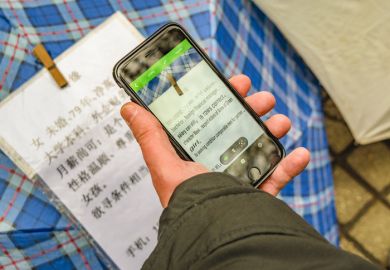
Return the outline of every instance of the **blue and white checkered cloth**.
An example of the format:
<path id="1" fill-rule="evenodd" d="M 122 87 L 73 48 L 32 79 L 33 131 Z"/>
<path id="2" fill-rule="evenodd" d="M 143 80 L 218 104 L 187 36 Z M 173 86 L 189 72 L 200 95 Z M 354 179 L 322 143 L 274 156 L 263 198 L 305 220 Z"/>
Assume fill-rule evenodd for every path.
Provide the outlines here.
<path id="1" fill-rule="evenodd" d="M 30 53 L 36 44 L 42 43 L 54 58 L 116 11 L 122 11 L 145 37 L 169 21 L 179 22 L 201 43 L 223 73 L 228 77 L 234 74 L 244 73 L 253 79 L 251 94 L 261 89 L 272 91 L 277 100 L 275 113 L 285 113 L 292 121 L 294 129 L 282 140 L 288 152 L 298 146 L 305 146 L 312 151 L 312 160 L 308 168 L 283 190 L 280 197 L 334 244 L 338 243 L 337 223 L 335 214 L 332 173 L 328 155 L 327 141 L 324 129 L 319 83 L 298 55 L 268 18 L 251 2 L 244 0 L 190 0 L 186 1 L 134 0 L 61 0 L 0 0 L 0 100 L 5 98 L 43 67 Z M 4 154 L 0 152 L 0 269 L 106 269 L 107 267 L 83 234 L 65 217 L 59 213 L 39 187 L 33 186 L 30 181 Z"/>

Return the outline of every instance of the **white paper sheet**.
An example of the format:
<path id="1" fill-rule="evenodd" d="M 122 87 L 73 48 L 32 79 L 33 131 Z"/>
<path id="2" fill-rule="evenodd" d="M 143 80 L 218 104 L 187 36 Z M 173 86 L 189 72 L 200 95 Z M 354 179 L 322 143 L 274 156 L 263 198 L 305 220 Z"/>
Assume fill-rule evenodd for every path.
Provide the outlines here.
<path id="1" fill-rule="evenodd" d="M 117 87 L 111 76 L 114 64 L 141 41 L 142 37 L 123 15 L 117 13 L 56 59 L 57 66 L 69 81 L 69 86 L 61 91 L 45 69 L 41 71 L 0 105 L 0 146 L 31 178 L 37 173 L 55 194 L 86 229 L 103 249 L 121 269 L 139 269 L 156 244 L 158 219 L 162 209 L 152 186 L 150 176 L 142 157 L 139 147 L 119 113 L 120 106 L 129 99 L 125 93 Z"/>

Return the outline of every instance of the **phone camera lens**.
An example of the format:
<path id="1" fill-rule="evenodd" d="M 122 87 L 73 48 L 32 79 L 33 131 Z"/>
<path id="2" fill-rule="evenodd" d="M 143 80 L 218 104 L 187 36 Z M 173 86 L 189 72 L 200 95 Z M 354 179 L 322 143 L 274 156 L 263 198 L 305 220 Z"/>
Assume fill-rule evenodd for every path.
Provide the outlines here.
<path id="1" fill-rule="evenodd" d="M 249 169 L 248 173 L 248 177 L 253 181 L 258 181 L 261 177 L 261 173 L 260 169 L 257 168 L 257 167 L 253 167 Z"/>

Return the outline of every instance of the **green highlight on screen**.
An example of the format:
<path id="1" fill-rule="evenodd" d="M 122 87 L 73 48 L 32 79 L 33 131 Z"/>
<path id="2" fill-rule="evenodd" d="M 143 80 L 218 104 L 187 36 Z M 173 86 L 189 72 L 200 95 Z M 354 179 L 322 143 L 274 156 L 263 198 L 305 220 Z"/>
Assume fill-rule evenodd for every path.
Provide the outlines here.
<path id="1" fill-rule="evenodd" d="M 189 50 L 192 46 L 188 40 L 186 38 L 182 41 L 170 51 L 150 67 L 136 79 L 130 83 L 130 87 L 136 92 L 143 88 L 147 84 L 153 79 L 161 73 L 164 69 L 175 61 L 179 57 Z"/>

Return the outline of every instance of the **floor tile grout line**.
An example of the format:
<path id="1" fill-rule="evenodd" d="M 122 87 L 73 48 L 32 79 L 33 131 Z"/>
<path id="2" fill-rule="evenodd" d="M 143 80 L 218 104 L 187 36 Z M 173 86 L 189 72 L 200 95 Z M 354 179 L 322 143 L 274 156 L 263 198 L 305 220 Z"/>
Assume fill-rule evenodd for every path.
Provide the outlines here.
<path id="1" fill-rule="evenodd" d="M 345 230 L 343 226 L 340 226 L 340 231 L 342 236 L 353 244 L 354 247 L 364 255 L 373 263 L 375 263 L 379 265 L 382 265 L 380 261 L 370 252 L 365 248 L 363 244 L 362 244 L 356 239 L 351 235 L 349 233 L 347 230 Z"/>
<path id="2" fill-rule="evenodd" d="M 330 152 L 333 157 L 332 164 L 332 168 L 336 165 L 340 166 L 342 168 L 357 182 L 375 197 L 382 201 L 387 208 L 390 208 L 390 202 L 378 191 L 363 177 L 346 161 L 348 157 L 357 147 L 354 142 L 351 142 L 345 149 L 338 154 L 337 154 L 331 149 L 330 148 Z"/>
<path id="3" fill-rule="evenodd" d="M 388 195 L 390 192 L 390 182 L 389 184 L 385 186 L 382 190 L 382 193 L 384 193 L 384 195 Z"/>
<path id="4" fill-rule="evenodd" d="M 355 150 L 356 146 L 353 140 L 352 142 L 347 145 L 343 150 L 338 153 L 337 153 L 330 147 L 329 146 L 329 151 L 333 159 L 331 163 L 333 169 L 335 165 L 339 164 L 341 160 L 344 160 Z"/>
<path id="5" fill-rule="evenodd" d="M 367 177 L 363 176 L 361 172 L 353 167 L 348 161 L 348 160 L 355 150 L 363 146 L 356 143 L 356 141 L 352 141 L 343 147 L 338 153 L 332 149 L 331 145 L 329 143 L 329 151 L 331 159 L 331 164 L 333 169 L 337 166 L 348 174 L 353 180 L 366 191 L 374 197 L 369 199 L 349 221 L 344 223 L 339 222 L 339 225 L 341 236 L 350 241 L 353 246 L 370 260 L 375 263 L 382 265 L 379 258 L 375 257 L 375 252 L 373 253 L 366 248 L 364 240 L 361 242 L 352 235 L 350 233 L 364 216 L 371 210 L 376 203 L 383 205 L 388 209 L 390 209 L 390 198 L 386 197 L 390 194 L 390 183 L 385 185 L 386 186 L 379 190 L 373 185 L 372 185 Z M 324 110 L 324 114 L 325 118 L 347 126 L 344 119 L 341 114 L 332 114 L 332 110 L 325 110 L 325 102 L 328 109 L 332 109 L 332 105 L 333 101 L 325 91 L 325 95 L 322 96 L 322 102 Z M 390 150 L 390 140 L 383 140 L 385 141 L 377 142 L 382 144 Z M 390 265 L 388 265 L 386 269 L 390 270 Z"/>
<path id="6" fill-rule="evenodd" d="M 388 208 L 390 209 L 390 202 L 388 202 L 386 198 L 382 195 L 382 193 L 378 191 L 363 177 L 357 172 L 354 169 L 346 160 L 340 160 L 339 165 L 340 166 L 358 183 L 380 201 Z"/>
<path id="7" fill-rule="evenodd" d="M 332 151 L 335 156 L 337 155 L 337 159 L 344 159 L 346 156 L 351 154 L 357 147 L 355 143 L 355 141 L 351 141 L 343 150 L 338 153 L 334 152 L 334 150 L 332 150 Z"/>
<path id="8" fill-rule="evenodd" d="M 365 203 L 361 209 L 356 213 L 352 219 L 345 223 L 338 223 L 341 225 L 348 231 L 352 230 L 357 222 L 367 213 L 378 200 L 376 197 L 374 197 L 369 200 L 369 201 Z"/>

